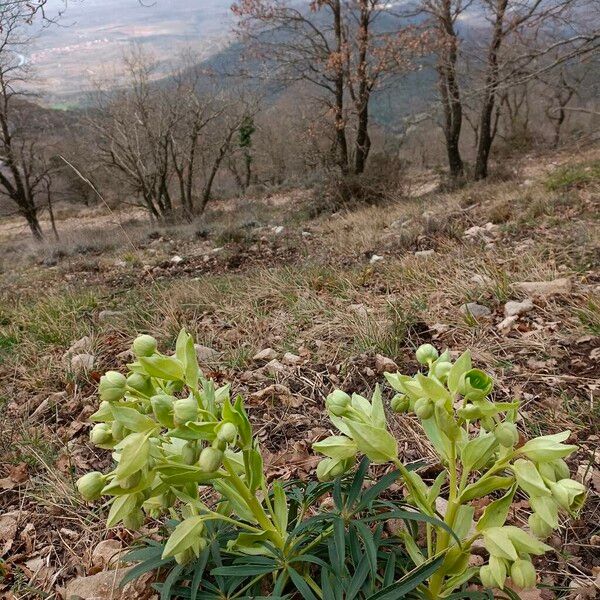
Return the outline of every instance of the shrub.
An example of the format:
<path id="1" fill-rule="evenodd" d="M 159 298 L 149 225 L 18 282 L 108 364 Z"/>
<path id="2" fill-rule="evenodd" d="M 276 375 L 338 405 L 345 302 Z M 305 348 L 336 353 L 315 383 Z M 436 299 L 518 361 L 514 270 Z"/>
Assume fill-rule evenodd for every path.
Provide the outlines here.
<path id="1" fill-rule="evenodd" d="M 492 380 L 485 372 L 472 368 L 468 352 L 454 363 L 427 344 L 417 350 L 417 358 L 429 371 L 412 377 L 387 373 L 388 382 L 400 393 L 391 402 L 396 412 L 415 411 L 445 467 L 431 487 L 397 458 L 397 442 L 388 429 L 379 387 L 371 400 L 337 391 L 327 398 L 328 415 L 341 433 L 314 444 L 325 457 L 316 470 L 320 482 L 267 482 L 259 447 L 240 396 L 231 402 L 229 385 L 217 388 L 199 370 L 192 337 L 181 331 L 173 357 L 161 354 L 153 337 L 141 335 L 133 343 L 134 360 L 127 376 L 111 370 L 99 380 L 100 408 L 92 417 L 91 440 L 99 447 L 112 450 L 116 466 L 110 473 L 91 472 L 78 481 L 79 492 L 89 501 L 110 496 L 109 527 L 119 523 L 138 530 L 147 516 L 166 518 L 164 542 L 150 541 L 128 556 L 139 563 L 129 574 L 129 580 L 149 570 L 159 570 L 161 598 L 276 598 L 393 600 L 397 598 L 490 597 L 464 589 L 477 575 L 484 586 L 503 588 L 509 572 L 515 586 L 532 587 L 536 578 L 530 557 L 550 549 L 540 540 L 558 526 L 559 511 L 575 512 L 583 503 L 584 487 L 569 478 L 564 458 L 576 448 L 563 443 L 570 433 L 541 437 L 520 445 L 516 425 L 518 402 L 491 402 Z M 514 496 L 519 488 L 527 494 L 532 510 L 529 533 L 505 523 Z M 481 536 L 491 557 L 482 569 L 468 566 L 473 543 Z M 396 470 L 374 482 L 368 478 L 369 463 L 391 463 Z M 497 493 L 477 522 L 473 523 L 475 500 Z M 407 498 L 391 498 L 389 487 L 400 478 L 409 492 Z M 449 496 L 444 516 L 436 512 L 435 501 L 447 487 Z M 392 519 L 401 524 L 393 535 L 384 526 Z M 420 523 L 427 541 L 420 545 Z"/>

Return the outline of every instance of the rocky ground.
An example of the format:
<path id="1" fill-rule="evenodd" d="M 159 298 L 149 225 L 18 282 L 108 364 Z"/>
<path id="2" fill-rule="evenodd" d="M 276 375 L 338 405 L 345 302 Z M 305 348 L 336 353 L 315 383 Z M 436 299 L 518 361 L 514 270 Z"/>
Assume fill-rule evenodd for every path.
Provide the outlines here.
<path id="1" fill-rule="evenodd" d="M 591 489 L 585 512 L 550 542 L 558 550 L 542 565 L 544 589 L 529 598 L 595 598 L 600 588 L 599 526 L 600 460 L 598 390 L 600 379 L 600 293 L 599 246 L 600 171 L 599 152 L 592 150 L 578 157 L 558 156 L 551 161 L 522 161 L 520 174 L 510 181 L 472 185 L 451 193 L 432 191 L 418 198 L 310 218 L 315 201 L 308 192 L 298 191 L 214 212 L 202 225 L 159 229 L 107 217 L 99 234 L 82 218 L 82 233 L 69 232 L 69 241 L 34 249 L 9 235 L 3 236 L 3 264 L 0 276 L 0 508 L 0 597 L 9 599 L 82 597 L 110 598 L 121 571 L 106 569 L 120 550 L 133 542 L 131 531 L 103 529 L 104 505 L 85 506 L 73 490 L 74 479 L 87 470 L 108 468 L 110 456 L 87 443 L 88 419 L 96 404 L 95 387 L 102 372 L 126 364 L 130 340 L 137 332 L 149 332 L 159 338 L 163 351 L 173 347 L 176 334 L 183 325 L 196 336 L 198 356 L 207 374 L 244 394 L 263 447 L 271 477 L 312 476 L 315 463 L 310 444 L 327 433 L 322 400 L 335 387 L 367 394 L 389 369 L 415 373 L 414 348 L 426 341 L 457 354 L 471 347 L 476 363 L 496 375 L 498 398 L 521 398 L 524 408 L 523 432 L 537 434 L 572 429 L 571 441 L 581 446 L 570 467 Z M 406 462 L 424 458 L 431 464 L 423 474 L 435 476 L 434 459 L 412 416 L 395 417 L 395 426 Z M 153 596 L 146 580 L 121 593 L 129 599 Z M 148 522 L 144 533 L 156 532 L 156 524 Z"/>

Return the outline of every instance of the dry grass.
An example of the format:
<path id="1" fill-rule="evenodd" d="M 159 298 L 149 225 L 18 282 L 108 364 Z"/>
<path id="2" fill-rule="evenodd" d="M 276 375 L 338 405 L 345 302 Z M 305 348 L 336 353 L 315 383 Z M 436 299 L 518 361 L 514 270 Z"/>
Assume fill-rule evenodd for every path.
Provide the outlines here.
<path id="1" fill-rule="evenodd" d="M 30 479 L 4 494 L 4 509 L 38 510 L 49 521 L 42 548 L 50 547 L 58 582 L 87 570 L 89 550 L 104 534 L 98 526 L 103 507 L 84 508 L 73 493 L 72 479 L 85 468 L 106 466 L 109 457 L 96 453 L 87 445 L 85 421 L 92 409 L 98 372 L 120 366 L 116 356 L 137 332 L 153 332 L 164 348 L 171 348 L 181 326 L 187 327 L 199 342 L 221 352 L 211 367 L 213 377 L 233 381 L 236 390 L 247 396 L 277 381 L 306 400 L 301 408 L 279 405 L 276 399 L 252 407 L 252 418 L 264 434 L 263 445 L 274 458 L 296 452 L 322 430 L 322 398 L 336 386 L 368 394 L 382 377 L 374 371 L 377 352 L 390 357 L 406 372 L 414 372 L 413 348 L 427 340 L 456 352 L 472 348 L 478 364 L 498 376 L 498 397 L 521 397 L 527 417 L 520 427 L 535 434 L 571 427 L 583 447 L 575 466 L 593 465 L 598 442 L 597 364 L 592 356 L 600 335 L 598 210 L 600 203 L 597 178 L 549 190 L 547 174 L 541 172 L 527 185 L 508 182 L 469 186 L 459 191 L 342 212 L 310 221 L 289 218 L 300 200 L 277 198 L 260 207 L 221 211 L 202 224 L 193 224 L 180 231 L 165 227 L 154 237 L 146 224 L 124 228 L 134 247 L 115 239 L 113 228 L 87 242 L 95 246 L 84 256 L 73 248 L 90 237 L 87 232 L 73 231 L 56 266 L 49 268 L 24 260 L 19 270 L 6 268 L 0 275 L 0 397 L 4 478 L 18 464 L 27 463 Z M 574 284 L 569 295 L 536 300 L 534 310 L 521 318 L 518 329 L 506 334 L 498 330 L 506 301 L 524 298 L 513 286 L 514 282 L 550 280 L 568 276 Z M 75 377 L 61 359 L 72 341 L 90 334 L 97 362 L 93 374 Z M 301 354 L 302 364 L 273 376 L 260 372 L 251 357 L 264 347 Z M 430 455 L 416 423 L 408 416 L 395 424 L 407 461 Z M 584 525 L 565 532 L 565 542 L 580 544 L 585 568 L 593 566 L 585 541 L 598 525 L 598 502 L 591 498 Z M 490 308 L 491 316 L 476 320 L 461 314 L 460 305 L 475 301 Z M 491 222 L 499 225 L 490 239 L 465 239 L 464 230 Z M 51 392 L 67 392 L 39 421 L 29 417 Z M 554 565 L 566 584 L 576 574 L 563 565 Z M 99 321 L 98 314 L 107 309 L 123 313 L 111 321 Z M 61 527 L 82 532 L 74 543 L 60 533 Z M 286 217 L 288 225 L 280 236 L 271 230 Z M 415 251 L 435 249 L 430 257 L 415 256 Z M 169 261 L 176 253 L 185 259 L 179 266 Z M 370 265 L 373 253 L 385 258 Z M 128 541 L 127 532 L 112 532 Z"/>

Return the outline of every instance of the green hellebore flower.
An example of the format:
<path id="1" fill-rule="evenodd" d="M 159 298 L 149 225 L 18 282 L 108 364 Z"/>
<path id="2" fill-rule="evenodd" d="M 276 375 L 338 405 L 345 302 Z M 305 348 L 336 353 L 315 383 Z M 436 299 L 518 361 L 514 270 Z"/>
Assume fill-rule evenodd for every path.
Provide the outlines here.
<path id="1" fill-rule="evenodd" d="M 152 356 L 155 352 L 157 348 L 157 342 L 155 338 L 149 335 L 140 335 L 133 341 L 132 348 L 133 352 L 136 357 L 147 357 Z"/>
<path id="2" fill-rule="evenodd" d="M 126 382 L 127 386 L 147 396 L 151 396 L 154 392 L 154 388 L 149 377 L 147 377 L 140 373 L 131 373 L 127 378 Z"/>
<path id="3" fill-rule="evenodd" d="M 153 412 L 158 422 L 165 427 L 170 428 L 174 428 L 174 418 L 173 414 L 174 398 L 163 394 L 156 395 L 151 398 L 151 403 Z"/>
<path id="4" fill-rule="evenodd" d="M 333 415 L 339 417 L 344 416 L 351 405 L 352 400 L 350 396 L 341 390 L 336 390 L 328 395 L 326 401 L 326 409 Z"/>
<path id="5" fill-rule="evenodd" d="M 474 420 L 480 419 L 484 416 L 483 412 L 480 407 L 474 404 L 470 403 L 465 406 L 457 410 L 457 414 L 462 418 L 469 421 Z"/>
<path id="6" fill-rule="evenodd" d="M 98 389 L 101 401 L 115 402 L 121 399 L 125 394 L 127 381 L 124 375 L 116 371 L 109 371 L 101 377 Z"/>
<path id="7" fill-rule="evenodd" d="M 102 473 L 95 471 L 86 474 L 77 480 L 76 485 L 79 492 L 86 501 L 94 501 L 101 497 L 101 490 L 105 487 L 107 478 Z"/>
<path id="8" fill-rule="evenodd" d="M 99 423 L 94 426 L 90 432 L 90 441 L 97 446 L 102 447 L 106 446 L 110 447 L 115 444 L 115 440 L 112 434 L 112 427 L 106 423 Z"/>
<path id="9" fill-rule="evenodd" d="M 212 472 L 217 471 L 223 461 L 224 453 L 219 449 L 211 447 L 206 447 L 201 451 L 198 463 L 201 470 L 207 472 Z"/>
<path id="10" fill-rule="evenodd" d="M 328 457 L 324 459 L 317 465 L 316 474 L 319 481 L 325 482 L 330 481 L 342 475 L 353 465 L 353 458 L 341 460 Z"/>
<path id="11" fill-rule="evenodd" d="M 101 401 L 98 410 L 88 418 L 93 422 L 105 422 L 113 420 L 113 416 L 111 408 L 110 403 L 106 401 Z"/>
<path id="12" fill-rule="evenodd" d="M 416 351 L 416 358 L 419 363 L 424 365 L 434 361 L 439 357 L 439 353 L 435 347 L 430 344 L 422 344 Z"/>
<path id="13" fill-rule="evenodd" d="M 237 438 L 237 427 L 233 423 L 229 422 L 223 422 L 218 426 L 217 431 L 217 438 L 222 441 L 228 444 L 234 444 Z"/>
<path id="14" fill-rule="evenodd" d="M 517 451 L 536 463 L 547 462 L 551 462 L 566 457 L 576 450 L 578 446 L 572 445 L 562 444 L 570 435 L 570 431 L 566 431 L 553 435 L 541 436 L 528 441 Z"/>
<path id="15" fill-rule="evenodd" d="M 504 566 L 504 577 L 501 576 L 500 573 L 492 569 L 492 567 L 489 563 L 488 565 L 484 565 L 480 568 L 479 575 L 482 585 L 487 588 L 497 588 L 504 589 L 504 584 L 506 577 L 506 569 Z M 491 561 L 493 557 L 491 557 L 490 560 Z M 498 565 L 501 563 L 497 563 Z"/>
<path id="16" fill-rule="evenodd" d="M 494 430 L 496 423 L 492 416 L 487 415 L 482 418 L 481 418 L 480 422 L 481 426 L 484 430 L 489 432 Z"/>
<path id="17" fill-rule="evenodd" d="M 510 572 L 511 578 L 515 585 L 522 590 L 526 590 L 535 588 L 537 580 L 535 568 L 529 560 L 523 559 L 518 559 L 512 563 Z"/>
<path id="18" fill-rule="evenodd" d="M 482 400 L 492 391 L 493 385 L 493 379 L 486 373 L 479 369 L 471 369 L 463 374 L 459 380 L 458 391 L 464 398 L 471 400 Z"/>
<path id="19" fill-rule="evenodd" d="M 452 367 L 452 363 L 443 361 L 445 362 L 437 362 L 434 366 L 433 373 L 440 381 L 445 382 Z"/>
<path id="20" fill-rule="evenodd" d="M 556 482 L 557 479 L 553 463 L 549 462 L 544 462 L 542 463 L 538 463 L 537 466 L 538 471 L 542 477 L 546 482 Z"/>
<path id="21" fill-rule="evenodd" d="M 434 404 L 432 400 L 428 398 L 419 398 L 415 403 L 414 407 L 414 411 L 418 418 L 422 420 L 429 419 L 433 415 L 434 411 Z"/>
<path id="22" fill-rule="evenodd" d="M 123 424 L 115 420 L 112 424 L 111 430 L 112 436 L 116 441 L 120 441 L 126 437 L 127 433 L 126 429 Z"/>
<path id="23" fill-rule="evenodd" d="M 321 441 L 313 444 L 313 450 L 319 453 L 336 460 L 343 460 L 355 457 L 358 451 L 358 447 L 355 441 L 345 436 L 331 436 Z"/>
<path id="24" fill-rule="evenodd" d="M 529 527 L 532 533 L 537 537 L 542 540 L 547 538 L 553 533 L 553 528 L 549 524 L 544 521 L 538 513 L 533 513 L 529 516 L 528 521 Z"/>
<path id="25" fill-rule="evenodd" d="M 390 406 L 393 412 L 400 414 L 405 413 L 409 410 L 410 402 L 409 398 L 403 394 L 396 394 L 391 401 Z"/>
<path id="26" fill-rule="evenodd" d="M 511 448 L 519 441 L 519 435 L 515 423 L 505 422 L 497 425 L 494 430 L 494 434 L 500 445 L 506 448 Z"/>
<path id="27" fill-rule="evenodd" d="M 123 524 L 125 528 L 135 531 L 139 529 L 143 525 L 144 521 L 144 515 L 143 511 L 139 509 L 135 509 L 123 518 Z"/>
<path id="28" fill-rule="evenodd" d="M 197 445 L 194 441 L 190 441 L 183 445 L 181 452 L 181 456 L 185 464 L 190 465 L 194 464 L 198 458 L 198 450 Z"/>
<path id="29" fill-rule="evenodd" d="M 176 425 L 184 424 L 190 421 L 196 421 L 198 414 L 198 405 L 197 400 L 192 396 L 183 399 L 177 400 L 173 402 L 173 409 L 174 421 Z"/>
<path id="30" fill-rule="evenodd" d="M 556 480 L 566 479 L 570 478 L 570 470 L 566 462 L 562 458 L 551 462 L 550 464 L 553 466 L 555 472 Z"/>
<path id="31" fill-rule="evenodd" d="M 553 497 L 560 506 L 570 513 L 576 513 L 581 507 L 585 499 L 586 489 L 581 483 L 571 479 L 562 479 L 555 483 L 549 481 L 549 485 Z"/>

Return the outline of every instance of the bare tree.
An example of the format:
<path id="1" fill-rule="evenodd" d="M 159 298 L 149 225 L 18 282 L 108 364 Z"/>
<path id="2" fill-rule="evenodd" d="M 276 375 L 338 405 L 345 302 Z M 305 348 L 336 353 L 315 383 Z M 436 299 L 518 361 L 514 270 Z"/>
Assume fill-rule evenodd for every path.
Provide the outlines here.
<path id="1" fill-rule="evenodd" d="M 319 91 L 318 100 L 332 118 L 335 163 L 342 174 L 361 174 L 364 170 L 371 146 L 369 132 L 369 111 L 372 94 L 383 85 L 389 77 L 404 71 L 412 65 L 411 58 L 422 50 L 423 40 L 417 27 L 402 27 L 402 23 L 392 9 L 392 5 L 384 0 L 311 0 L 308 8 L 285 0 L 240 0 L 232 7 L 237 16 L 239 33 L 252 49 L 273 66 L 270 76 L 286 82 L 306 82 Z"/>
<path id="2" fill-rule="evenodd" d="M 23 90 L 27 79 L 27 70 L 19 56 L 18 50 L 29 41 L 23 36 L 23 7 L 18 3 L 3 3 L 0 8 L 0 193 L 16 205 L 18 213 L 25 218 L 35 239 L 40 240 L 44 237 L 39 221 L 39 214 L 42 203 L 40 197 L 50 198 L 50 179 L 52 171 L 39 138 L 39 126 L 34 115 L 36 108 L 26 101 L 26 95 Z"/>
<path id="3" fill-rule="evenodd" d="M 151 60 L 139 52 L 134 52 L 126 58 L 127 83 L 120 92 L 102 91 L 98 94 L 98 113 L 90 121 L 98 136 L 101 162 L 110 170 L 118 174 L 123 183 L 154 219 L 172 219 L 178 209 L 189 218 L 193 215 L 202 213 L 210 199 L 215 179 L 225 159 L 231 151 L 235 136 L 252 110 L 249 102 L 244 103 L 240 93 L 235 99 L 217 91 L 202 80 L 203 74 L 187 61 L 175 72 L 169 85 L 153 81 L 153 66 Z"/>

